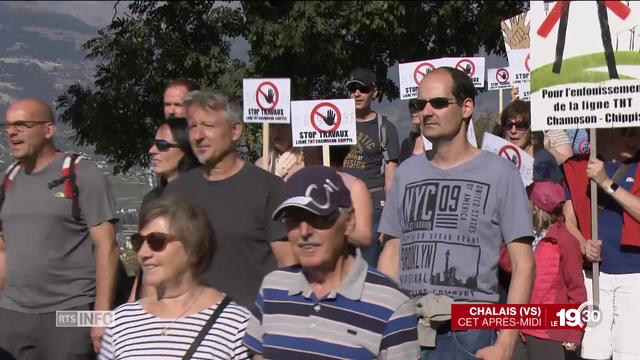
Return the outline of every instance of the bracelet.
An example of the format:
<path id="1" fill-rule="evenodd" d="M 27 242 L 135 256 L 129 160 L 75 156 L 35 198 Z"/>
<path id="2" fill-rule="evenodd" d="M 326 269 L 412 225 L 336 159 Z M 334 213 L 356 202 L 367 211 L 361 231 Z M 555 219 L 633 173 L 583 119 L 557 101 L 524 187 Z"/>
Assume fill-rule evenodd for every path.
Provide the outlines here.
<path id="1" fill-rule="evenodd" d="M 612 184 L 606 189 L 607 193 L 612 194 L 619 188 L 619 185 L 614 182 L 612 182 Z"/>

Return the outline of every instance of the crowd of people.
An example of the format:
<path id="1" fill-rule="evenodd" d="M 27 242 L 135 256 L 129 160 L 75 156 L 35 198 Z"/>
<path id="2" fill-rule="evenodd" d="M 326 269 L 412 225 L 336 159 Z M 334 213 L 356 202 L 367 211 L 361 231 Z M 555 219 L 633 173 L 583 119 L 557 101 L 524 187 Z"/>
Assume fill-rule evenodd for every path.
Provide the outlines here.
<path id="1" fill-rule="evenodd" d="M 471 145 L 466 134 L 475 108 L 475 86 L 464 72 L 446 67 L 429 72 L 420 82 L 417 98 L 407 103 L 413 129 L 402 142 L 393 123 L 371 108 L 378 94 L 375 74 L 367 69 L 354 69 L 344 93 L 355 100 L 357 145 L 330 147 L 331 167 L 323 166 L 320 148 L 293 148 L 290 125 L 271 126 L 268 152 L 253 165 L 240 157 L 236 145 L 245 129 L 240 105 L 222 91 L 201 88 L 194 81 L 181 79 L 168 82 L 163 97 L 165 118 L 157 125 L 150 151 L 152 169 L 161 181 L 142 200 L 138 231 L 129 238 L 141 268 L 135 280 L 118 276 L 115 203 L 108 180 L 91 161 L 54 148 L 56 125 L 51 106 L 38 99 L 23 99 L 10 104 L 3 123 L 15 163 L 8 169 L 0 193 L 0 359 L 132 358 L 217 359 L 590 359 L 640 359 L 640 342 L 634 341 L 634 325 L 640 324 L 640 310 L 633 304 L 640 294 L 640 128 L 598 130 L 598 160 L 575 152 L 576 137 L 561 130 L 531 132 L 530 104 L 516 98 L 501 112 L 494 132 L 534 157 L 533 183 L 526 187 L 517 169 L 509 160 Z M 589 330 L 451 330 L 451 303 L 578 304 L 593 300 L 591 263 L 599 263 L 601 323 Z M 113 320 L 108 327 L 56 327 L 56 311 L 113 310 Z M 589 180 L 599 184 L 598 236 L 591 236 Z"/>

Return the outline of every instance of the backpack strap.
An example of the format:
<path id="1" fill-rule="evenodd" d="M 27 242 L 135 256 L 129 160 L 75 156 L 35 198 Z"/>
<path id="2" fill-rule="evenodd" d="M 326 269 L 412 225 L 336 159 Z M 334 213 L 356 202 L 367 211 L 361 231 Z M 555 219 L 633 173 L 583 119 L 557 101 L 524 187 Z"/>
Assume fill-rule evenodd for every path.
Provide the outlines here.
<path id="1" fill-rule="evenodd" d="M 387 143 L 387 138 L 386 127 L 384 123 L 388 121 L 385 115 L 381 115 L 378 121 L 378 129 L 380 144 L 383 156 L 383 162 L 381 166 L 381 174 L 384 175 L 384 171 L 385 165 L 389 160 L 388 150 Z"/>
<path id="2" fill-rule="evenodd" d="M 0 209 L 2 208 L 5 198 L 5 193 L 13 181 L 15 177 L 22 167 L 20 161 L 16 161 L 6 170 L 2 185 L 0 188 Z"/>
<path id="3" fill-rule="evenodd" d="M 49 189 L 51 189 L 62 184 L 64 185 L 64 190 L 65 198 L 72 199 L 72 216 L 76 221 L 80 221 L 81 217 L 80 215 L 79 198 L 79 188 L 77 184 L 76 168 L 78 163 L 82 157 L 75 153 L 66 153 L 64 159 L 60 178 L 49 183 L 48 184 Z"/>

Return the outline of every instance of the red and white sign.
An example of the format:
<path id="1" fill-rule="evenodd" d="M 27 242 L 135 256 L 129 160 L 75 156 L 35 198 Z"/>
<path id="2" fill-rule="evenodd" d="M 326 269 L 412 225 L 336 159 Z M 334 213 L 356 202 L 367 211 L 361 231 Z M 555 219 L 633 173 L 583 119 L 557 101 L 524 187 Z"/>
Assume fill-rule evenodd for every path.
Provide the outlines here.
<path id="1" fill-rule="evenodd" d="M 510 66 L 511 74 L 511 83 L 513 87 L 518 87 L 518 97 L 522 100 L 528 101 L 530 98 L 530 74 L 529 65 L 530 53 L 529 49 L 513 49 L 507 53 Z"/>
<path id="2" fill-rule="evenodd" d="M 511 79 L 510 70 L 508 67 L 487 69 L 487 82 L 488 90 L 494 90 L 511 88 Z"/>
<path id="3" fill-rule="evenodd" d="M 460 70 L 466 73 L 469 77 L 473 77 L 475 73 L 475 64 L 470 60 L 466 59 L 462 59 L 455 65 L 456 69 Z"/>
<path id="4" fill-rule="evenodd" d="M 337 99 L 333 100 L 295 101 L 291 102 L 292 121 L 292 133 L 293 145 L 297 147 L 302 146 L 337 145 L 355 145 L 357 138 L 356 130 L 355 101 L 352 99 Z"/>
<path id="5" fill-rule="evenodd" d="M 506 140 L 500 137 L 485 132 L 482 143 L 482 149 L 492 152 L 507 159 L 514 164 L 518 170 L 525 186 L 527 186 L 533 182 L 533 172 L 534 158 L 523 150 Z"/>
<path id="6" fill-rule="evenodd" d="M 424 60 L 408 63 L 399 64 L 400 98 L 403 100 L 416 98 L 419 84 L 423 77 L 427 75 L 430 72 L 442 66 L 448 66 L 443 59 L 433 59 L 429 60 Z"/>
<path id="7" fill-rule="evenodd" d="M 485 57 L 458 57 L 456 58 L 443 58 L 441 59 L 443 63 L 441 66 L 447 66 L 451 67 L 456 68 L 466 73 L 472 80 L 476 88 L 484 88 L 485 78 Z"/>
<path id="8" fill-rule="evenodd" d="M 290 123 L 290 79 L 243 79 L 243 95 L 244 121 L 248 123 Z"/>

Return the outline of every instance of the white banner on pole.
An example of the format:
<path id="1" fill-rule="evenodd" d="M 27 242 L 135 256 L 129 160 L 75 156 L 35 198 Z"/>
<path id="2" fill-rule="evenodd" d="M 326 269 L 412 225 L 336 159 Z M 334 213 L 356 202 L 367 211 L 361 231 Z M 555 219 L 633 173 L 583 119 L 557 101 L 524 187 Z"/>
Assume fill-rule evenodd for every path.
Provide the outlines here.
<path id="1" fill-rule="evenodd" d="M 495 90 L 511 88 L 511 75 L 509 67 L 503 67 L 501 68 L 497 68 L 487 69 L 487 84 L 488 90 Z"/>
<path id="2" fill-rule="evenodd" d="M 297 147 L 327 145 L 355 145 L 357 141 L 356 126 L 355 103 L 354 99 L 333 99 L 327 100 L 295 101 L 291 102 L 292 123 L 292 133 L 293 145 Z"/>
<path id="3" fill-rule="evenodd" d="M 243 79 L 243 97 L 244 119 L 245 123 L 290 123 L 290 79 Z"/>

